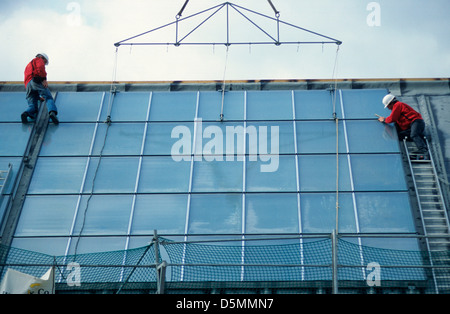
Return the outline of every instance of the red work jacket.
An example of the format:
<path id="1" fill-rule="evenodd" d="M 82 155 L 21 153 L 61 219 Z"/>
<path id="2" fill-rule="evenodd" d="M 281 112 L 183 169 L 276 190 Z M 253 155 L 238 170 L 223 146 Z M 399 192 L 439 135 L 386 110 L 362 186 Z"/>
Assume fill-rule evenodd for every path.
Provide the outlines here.
<path id="1" fill-rule="evenodd" d="M 29 82 L 34 78 L 36 77 L 40 78 L 41 81 L 46 80 L 47 74 L 45 68 L 45 62 L 40 57 L 36 57 L 26 66 L 24 74 L 24 80 L 25 88 Z"/>
<path id="2" fill-rule="evenodd" d="M 394 105 L 390 116 L 385 119 L 385 123 L 390 123 L 395 122 L 399 126 L 401 130 L 406 130 L 410 127 L 412 122 L 418 119 L 422 119 L 422 115 L 413 109 L 413 108 L 406 104 L 398 101 Z"/>

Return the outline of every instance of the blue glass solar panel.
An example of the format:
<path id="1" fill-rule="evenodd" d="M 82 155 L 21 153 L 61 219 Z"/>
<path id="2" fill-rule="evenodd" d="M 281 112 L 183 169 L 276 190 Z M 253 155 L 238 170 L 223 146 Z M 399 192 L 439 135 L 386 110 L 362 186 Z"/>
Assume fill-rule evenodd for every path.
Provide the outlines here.
<path id="1" fill-rule="evenodd" d="M 243 191 L 243 162 L 227 162 L 214 160 L 209 162 L 195 161 L 194 165 L 192 181 L 192 192 L 239 192 Z"/>
<path id="2" fill-rule="evenodd" d="M 191 207 L 189 215 L 188 233 L 197 234 L 224 234 L 229 233 L 233 234 L 242 232 L 242 196 L 238 194 L 195 194 L 191 196 Z M 219 208 L 221 210 L 213 210 Z"/>
<path id="3" fill-rule="evenodd" d="M 165 192 L 178 193 L 183 192 L 185 193 L 189 191 L 191 162 L 189 161 L 182 161 L 176 162 L 169 156 L 156 156 L 152 157 L 144 157 L 142 162 L 139 186 L 138 188 L 138 192 L 143 193 L 158 193 Z"/>
<path id="4" fill-rule="evenodd" d="M 86 177 L 86 181 L 84 185 L 84 192 L 105 193 L 133 193 L 136 188 L 136 181 L 139 164 L 139 157 L 104 157 L 100 158 L 96 157 L 90 160 L 89 166 Z"/>
<path id="5" fill-rule="evenodd" d="M 75 212 L 78 197 L 75 195 L 66 196 L 66 195 L 47 195 L 45 196 L 28 196 L 25 201 L 22 211 L 21 218 L 17 227 L 16 236 L 69 236 Z"/>
<path id="6" fill-rule="evenodd" d="M 98 126 L 96 138 L 93 150 L 93 155 L 140 155 L 142 147 L 142 143 L 144 134 L 144 123 L 113 123 L 110 125 L 103 123 Z"/>
<path id="7" fill-rule="evenodd" d="M 330 91 L 322 90 L 309 90 L 305 91 L 294 91 L 295 113 L 295 118 L 302 120 L 333 119 L 333 113 L 336 113 L 338 117 L 342 117 L 340 103 L 340 98 L 338 93 L 331 93 Z"/>
<path id="8" fill-rule="evenodd" d="M 63 121 L 76 122 L 88 122 L 97 121 L 99 118 L 100 111 L 103 107 L 107 108 L 107 99 L 109 98 L 109 94 L 98 92 L 61 92 L 57 94 L 55 101 L 58 108 L 59 115 Z"/>
<path id="9" fill-rule="evenodd" d="M 291 155 L 282 155 L 278 156 L 259 156 L 263 158 L 268 157 L 267 162 L 260 159 L 252 161 L 250 156 L 247 158 L 246 175 L 246 191 L 253 192 L 291 192 L 297 190 L 295 157 Z"/>
<path id="10" fill-rule="evenodd" d="M 348 144 L 350 153 L 399 153 L 399 143 L 396 131 L 394 130 L 395 126 L 391 125 L 382 124 L 377 121 L 371 120 L 372 121 L 358 120 L 346 121 L 346 125 L 348 137 Z"/>
<path id="11" fill-rule="evenodd" d="M 196 112 L 198 97 L 198 93 L 194 92 L 154 92 L 151 99 L 150 118 L 149 116 L 150 121 L 193 121 L 196 116 Z"/>
<path id="12" fill-rule="evenodd" d="M 300 198 L 301 202 L 301 222 L 302 232 L 307 233 L 326 233 L 336 228 L 336 193 L 302 193 Z M 354 207 L 351 193 L 341 193 L 339 196 L 339 210 L 338 215 L 340 232 L 345 233 L 357 233 L 356 222 L 356 218 L 354 214 Z"/>
<path id="13" fill-rule="evenodd" d="M 25 152 L 31 132 L 33 126 L 24 125 L 20 123 L 0 123 L 0 156 L 23 156 Z"/>
<path id="14" fill-rule="evenodd" d="M 20 116 L 23 111 L 27 108 L 26 93 L 24 92 L 0 92 L 0 123 L 5 122 L 21 122 Z"/>
<path id="15" fill-rule="evenodd" d="M 190 135 L 188 140 L 192 146 L 193 139 L 192 135 L 194 134 L 194 122 L 179 123 L 167 122 L 154 122 L 148 124 L 147 132 L 145 135 L 144 155 L 164 155 L 168 156 L 172 155 L 172 149 L 178 140 L 182 138 L 184 134 L 183 131 Z M 177 154 L 183 154 L 183 151 L 178 150 Z M 189 155 L 191 151 L 184 152 Z"/>
<path id="16" fill-rule="evenodd" d="M 57 126 L 53 125 L 49 125 L 48 129 L 45 136 L 40 154 L 42 156 L 59 156 L 63 155 L 70 156 L 85 156 L 89 154 L 94 135 L 95 127 L 95 123 L 62 123 Z"/>
<path id="17" fill-rule="evenodd" d="M 376 155 L 353 155 L 351 158 L 355 188 L 357 191 L 390 190 L 407 190 L 407 189 L 401 156 L 397 154 L 387 154 L 382 156 L 374 154 Z"/>
<path id="18" fill-rule="evenodd" d="M 151 230 L 158 230 L 159 233 L 164 234 L 184 234 L 186 222 L 186 212 L 188 200 L 188 196 L 185 194 L 146 194 L 137 196 L 131 230 L 134 235 L 147 234 L 151 233 Z"/>
<path id="19" fill-rule="evenodd" d="M 219 121 L 223 113 L 223 120 L 227 121 L 234 120 L 244 120 L 244 111 L 245 93 L 241 91 L 226 91 L 225 94 L 216 92 L 200 92 L 199 100 L 198 117 L 206 121 Z"/>
<path id="20" fill-rule="evenodd" d="M 260 92 L 250 91 L 247 95 L 247 120 L 291 120 L 293 117 L 292 95 L 290 91 L 258 91 Z"/>
<path id="21" fill-rule="evenodd" d="M 338 190 L 347 192 L 352 190 L 351 178 L 349 169 L 348 156 L 346 155 L 339 155 L 339 159 L 337 161 L 335 155 L 327 154 L 325 155 L 305 155 L 299 156 L 299 179 L 300 191 L 309 192 L 327 191 L 332 192 Z M 338 177 L 338 187 L 336 187 L 336 180 Z"/>
<path id="22" fill-rule="evenodd" d="M 106 94 L 101 117 L 101 121 L 105 121 L 109 113 L 112 121 L 120 122 L 127 121 L 146 121 L 150 100 L 150 93 L 146 92 L 137 92 L 131 93 L 117 92 L 111 100 L 110 94 Z"/>
<path id="23" fill-rule="evenodd" d="M 338 117 L 349 119 L 372 119 L 375 117 L 374 114 L 377 113 L 384 116 L 388 116 L 388 110 L 384 109 L 384 105 L 382 103 L 382 99 L 388 92 L 384 89 L 374 89 L 370 90 L 342 90 L 341 97 L 342 95 L 341 105 L 344 109 L 342 115 Z"/>
<path id="24" fill-rule="evenodd" d="M 376 193 L 366 192 L 364 193 L 358 193 L 356 197 L 356 201 L 361 230 L 361 232 L 370 233 L 386 233 L 393 232 L 402 233 L 415 232 L 414 221 L 411 214 L 411 210 L 409 205 L 408 192 L 394 192 L 390 193 L 384 192 Z"/>
<path id="25" fill-rule="evenodd" d="M 330 120 L 328 121 L 304 121 L 296 122 L 296 132 L 298 152 L 302 154 L 327 153 L 336 153 L 336 145 L 339 145 L 339 153 L 346 153 L 347 149 L 343 126 L 343 122 L 339 121 L 337 127 L 335 121 Z M 339 137 L 336 139 L 336 131 L 338 131 Z"/>
<path id="26" fill-rule="evenodd" d="M 299 227 L 299 216 L 297 196 L 295 193 L 271 194 L 266 194 L 258 193 L 256 194 L 251 194 L 246 196 L 246 220 L 245 231 L 248 233 L 255 233 L 259 234 L 264 233 L 296 233 L 300 232 Z"/>
<path id="27" fill-rule="evenodd" d="M 33 177 L 28 192 L 30 194 L 64 194 L 71 193 L 75 194 L 80 192 L 87 162 L 87 157 L 45 157 L 38 160 L 35 168 Z"/>
<path id="28" fill-rule="evenodd" d="M 131 195 L 93 195 L 92 197 L 88 196 L 83 196 L 80 204 L 74 231 L 76 235 L 81 232 L 81 228 L 84 235 L 126 235 L 128 230 L 129 220 L 131 209 L 133 199 Z M 89 199 L 88 210 L 86 210 L 88 201 Z"/>

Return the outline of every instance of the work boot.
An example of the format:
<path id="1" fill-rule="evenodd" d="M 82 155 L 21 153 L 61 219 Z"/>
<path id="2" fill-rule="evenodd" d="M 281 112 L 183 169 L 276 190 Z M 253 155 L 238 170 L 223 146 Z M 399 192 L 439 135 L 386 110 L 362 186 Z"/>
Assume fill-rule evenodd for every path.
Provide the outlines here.
<path id="1" fill-rule="evenodd" d="M 23 124 L 27 124 L 28 122 L 28 116 L 29 116 L 27 112 L 23 112 L 21 115 L 21 120 Z"/>
<path id="2" fill-rule="evenodd" d="M 57 117 L 56 118 L 57 113 L 55 111 L 51 111 L 49 114 L 50 119 L 55 125 L 59 124 L 59 121 Z"/>

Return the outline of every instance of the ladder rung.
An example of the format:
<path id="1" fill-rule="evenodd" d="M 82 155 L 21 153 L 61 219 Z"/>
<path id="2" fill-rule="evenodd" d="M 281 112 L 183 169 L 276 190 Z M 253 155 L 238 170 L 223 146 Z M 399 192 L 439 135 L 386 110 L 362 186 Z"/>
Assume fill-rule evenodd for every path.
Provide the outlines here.
<path id="1" fill-rule="evenodd" d="M 450 246 L 450 243 L 448 242 L 430 242 L 430 244 L 429 242 L 430 246 L 441 246 L 445 245 L 446 246 Z"/>
<path id="2" fill-rule="evenodd" d="M 427 221 L 434 220 L 444 220 L 445 222 L 446 218 L 444 218 L 442 213 L 438 213 L 440 214 L 436 214 L 440 216 L 428 216 L 423 218 L 427 220 Z M 427 214 L 430 215 L 437 215 L 435 214 Z"/>
<path id="3" fill-rule="evenodd" d="M 433 234 L 434 239 L 435 238 L 440 237 L 449 238 L 450 240 L 450 234 L 448 233 L 435 233 L 437 234 Z"/>
<path id="4" fill-rule="evenodd" d="M 425 203 L 421 203 L 422 208 L 423 207 L 427 207 L 424 209 L 442 209 L 442 204 L 433 204 Z"/>
<path id="5" fill-rule="evenodd" d="M 448 227 L 447 226 L 437 225 L 433 225 L 431 226 L 425 226 L 426 231 L 427 229 L 428 234 L 433 234 L 432 232 L 433 230 L 438 231 L 448 230 Z"/>
<path id="6" fill-rule="evenodd" d="M 432 258 L 435 263 L 439 263 L 442 267 L 442 265 L 446 265 L 449 264 L 450 260 L 450 259 L 446 258 L 439 258 L 436 257 Z M 446 252 L 441 250 L 442 251 L 434 251 L 437 252 Z"/>
<path id="7" fill-rule="evenodd" d="M 433 235 L 433 233 L 428 231 L 430 230 L 428 229 L 437 229 L 436 231 L 440 230 L 438 231 L 448 230 L 448 226 L 444 225 L 437 225 L 433 224 L 435 225 L 426 225 L 425 228 L 427 229 L 428 233 L 429 234 Z"/>

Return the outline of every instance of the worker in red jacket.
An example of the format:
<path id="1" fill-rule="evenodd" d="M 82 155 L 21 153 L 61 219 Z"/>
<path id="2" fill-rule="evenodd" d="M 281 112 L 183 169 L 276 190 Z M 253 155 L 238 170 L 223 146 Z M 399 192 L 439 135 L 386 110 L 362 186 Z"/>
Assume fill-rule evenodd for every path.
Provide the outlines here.
<path id="1" fill-rule="evenodd" d="M 411 107 L 405 103 L 398 101 L 394 95 L 388 94 L 383 99 L 383 103 L 385 107 L 392 111 L 389 117 L 385 118 L 380 116 L 378 120 L 384 123 L 395 123 L 399 132 L 399 137 L 402 139 L 406 137 L 410 137 L 413 140 L 417 147 L 417 151 L 413 153 L 424 154 L 427 152 L 427 146 L 424 140 L 425 123 L 421 115 Z"/>
<path id="2" fill-rule="evenodd" d="M 38 112 L 38 102 L 42 97 L 46 102 L 47 107 L 51 121 L 56 124 L 60 123 L 57 117 L 58 111 L 50 91 L 48 88 L 47 75 L 45 67 L 49 63 L 49 59 L 47 55 L 43 53 L 39 53 L 25 68 L 24 77 L 24 82 L 26 89 L 26 97 L 28 104 L 28 109 L 21 114 L 21 119 L 22 123 L 28 123 L 28 118 L 35 119 Z"/>

